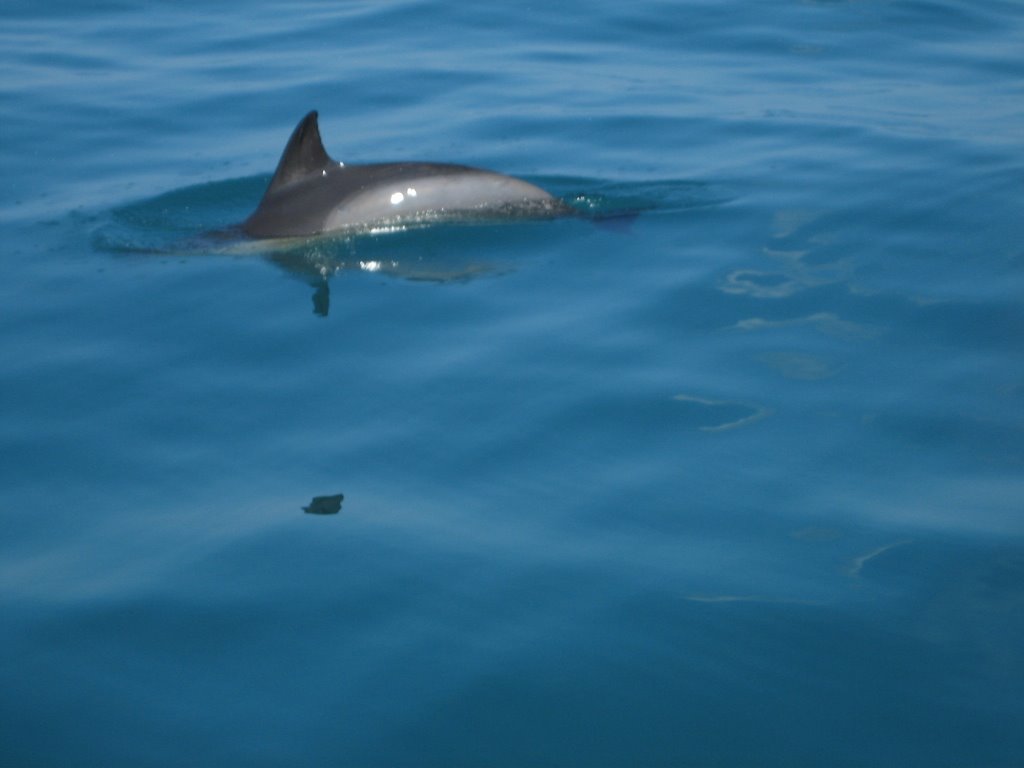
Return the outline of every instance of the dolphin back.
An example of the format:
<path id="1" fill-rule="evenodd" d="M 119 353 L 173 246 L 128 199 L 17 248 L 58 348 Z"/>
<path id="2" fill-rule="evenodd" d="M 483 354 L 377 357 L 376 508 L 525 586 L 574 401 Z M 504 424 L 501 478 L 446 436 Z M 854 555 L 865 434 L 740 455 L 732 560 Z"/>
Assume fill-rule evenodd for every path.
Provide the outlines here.
<path id="1" fill-rule="evenodd" d="M 262 238 L 300 237 L 336 231 L 363 231 L 381 226 L 473 218 L 548 217 L 571 214 L 573 210 L 539 187 L 514 177 L 463 165 L 417 162 L 344 165 L 331 159 L 322 145 L 316 111 L 310 112 L 299 122 L 288 142 L 259 206 L 241 227 L 249 237 Z"/>

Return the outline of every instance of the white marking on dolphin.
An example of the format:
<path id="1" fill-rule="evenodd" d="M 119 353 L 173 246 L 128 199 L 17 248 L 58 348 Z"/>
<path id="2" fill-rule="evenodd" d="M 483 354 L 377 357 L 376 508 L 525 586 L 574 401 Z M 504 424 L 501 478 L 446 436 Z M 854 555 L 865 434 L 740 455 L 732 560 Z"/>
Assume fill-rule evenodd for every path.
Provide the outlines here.
<path id="1" fill-rule="evenodd" d="M 549 217 L 575 214 L 575 210 L 542 189 L 525 181 L 487 170 L 454 164 L 411 162 L 348 165 L 332 160 L 323 147 L 314 110 L 300 121 L 287 143 L 273 177 L 258 207 L 241 226 L 244 233 L 255 238 L 280 238 L 315 235 L 328 232 L 369 231 L 400 227 L 410 224 L 478 218 Z"/>

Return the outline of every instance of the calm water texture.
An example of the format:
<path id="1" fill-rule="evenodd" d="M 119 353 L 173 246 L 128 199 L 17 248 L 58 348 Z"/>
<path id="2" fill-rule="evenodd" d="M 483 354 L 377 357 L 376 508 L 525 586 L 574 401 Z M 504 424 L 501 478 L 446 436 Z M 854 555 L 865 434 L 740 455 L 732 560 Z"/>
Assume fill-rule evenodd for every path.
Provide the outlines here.
<path id="1" fill-rule="evenodd" d="M 540 3 L 326 2 L 6 3 L 0 6 L 0 516 L 0 764 L 7 766 L 258 766 L 1020 766 L 1024 764 L 1024 9 L 1017 2 L 918 1 Z M 316 107 L 328 151 L 347 162 L 417 159 L 469 163 L 520 175 L 595 213 L 638 210 L 636 218 L 455 225 L 278 248 L 207 241 L 201 233 L 240 221 L 256 204 L 295 122 Z"/>

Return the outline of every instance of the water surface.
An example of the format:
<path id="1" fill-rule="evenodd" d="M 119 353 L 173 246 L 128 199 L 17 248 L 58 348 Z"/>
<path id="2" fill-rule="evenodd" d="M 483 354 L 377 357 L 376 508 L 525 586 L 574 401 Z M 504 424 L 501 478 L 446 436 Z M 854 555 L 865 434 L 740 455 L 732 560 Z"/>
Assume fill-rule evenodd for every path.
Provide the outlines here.
<path id="1" fill-rule="evenodd" d="M 1017 3 L 892 2 L 460 4 L 410 0 L 342 3 L 6 4 L 0 14 L 1 359 L 0 763 L 7 765 L 373 765 L 1016 766 L 1024 762 L 1024 354 L 1024 216 L 1024 12 Z M 637 210 L 637 217 L 452 225 L 347 239 L 225 247 L 203 234 L 239 222 L 255 207 L 294 123 L 315 107 L 328 151 L 342 161 L 432 160 L 473 164 L 520 176 L 594 212 Z"/>

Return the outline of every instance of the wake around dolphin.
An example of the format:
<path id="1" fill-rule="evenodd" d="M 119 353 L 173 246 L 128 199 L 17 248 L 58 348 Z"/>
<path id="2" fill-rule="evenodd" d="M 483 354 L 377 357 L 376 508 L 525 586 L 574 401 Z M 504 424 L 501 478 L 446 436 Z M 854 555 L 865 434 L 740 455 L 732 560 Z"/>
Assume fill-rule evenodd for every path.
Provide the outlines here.
<path id="1" fill-rule="evenodd" d="M 323 147 L 318 126 L 318 113 L 313 110 L 301 120 L 288 141 L 270 184 L 256 210 L 240 227 L 252 238 L 278 238 L 308 236 L 331 232 L 362 231 L 410 224 L 478 218 L 549 217 L 573 214 L 574 210 L 539 187 L 519 179 L 486 170 L 461 165 L 417 162 L 348 165 L 332 160 Z"/>

